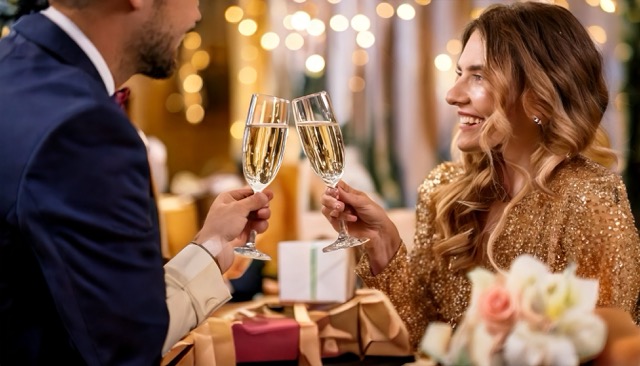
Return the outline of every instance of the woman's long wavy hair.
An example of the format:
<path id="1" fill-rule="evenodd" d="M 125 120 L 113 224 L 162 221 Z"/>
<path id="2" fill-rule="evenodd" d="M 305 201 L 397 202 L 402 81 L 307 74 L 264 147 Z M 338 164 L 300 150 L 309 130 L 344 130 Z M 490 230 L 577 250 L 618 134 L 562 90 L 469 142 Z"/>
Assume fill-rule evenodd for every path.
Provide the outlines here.
<path id="1" fill-rule="evenodd" d="M 439 240 L 434 247 L 435 251 L 449 261 L 452 269 L 466 270 L 487 259 L 498 269 L 492 254 L 492 244 L 504 225 L 506 213 L 532 189 L 553 196 L 548 184 L 556 168 L 569 157 L 588 153 L 609 164 L 617 161 L 616 154 L 601 142 L 608 139 L 600 123 L 609 101 L 608 91 L 603 75 L 603 63 L 601 55 L 583 26 L 569 11 L 559 6 L 534 2 L 520 2 L 507 5 L 492 5 L 466 27 L 461 40 L 465 46 L 473 32 L 479 32 L 485 44 L 486 59 L 483 74 L 490 87 L 495 104 L 495 110 L 482 126 L 480 141 L 481 152 L 458 152 L 465 171 L 461 179 L 435 190 L 433 194 L 436 233 Z M 540 143 L 531 158 L 532 175 L 519 166 L 511 166 L 528 178 L 525 188 L 510 200 L 503 215 L 493 228 L 485 228 L 486 213 L 493 202 L 506 198 L 501 176 L 505 163 L 500 150 L 513 135 L 507 112 L 521 106 L 528 116 L 536 115 L 542 120 Z M 490 145 L 488 136 L 504 136 L 498 145 Z M 484 235 L 489 235 L 488 240 L 483 240 Z"/>

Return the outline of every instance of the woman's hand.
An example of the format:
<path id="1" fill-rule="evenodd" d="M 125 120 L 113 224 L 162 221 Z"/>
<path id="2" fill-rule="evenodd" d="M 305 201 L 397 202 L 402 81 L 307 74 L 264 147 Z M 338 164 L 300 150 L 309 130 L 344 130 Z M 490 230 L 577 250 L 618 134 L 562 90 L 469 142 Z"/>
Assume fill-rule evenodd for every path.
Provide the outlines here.
<path id="1" fill-rule="evenodd" d="M 640 365 L 640 329 L 633 321 L 630 315 L 626 312 L 620 309 L 614 308 L 598 308 L 594 311 L 605 321 L 607 328 L 607 341 L 603 350 L 593 363 L 596 366 L 614 365 L 619 366 L 636 366 Z"/>
<path id="2" fill-rule="evenodd" d="M 335 188 L 327 188 L 321 199 L 322 212 L 337 232 L 339 228 L 339 220 L 344 219 L 351 235 L 370 239 L 364 246 L 369 258 L 372 274 L 376 275 L 382 271 L 393 257 L 401 244 L 401 238 L 395 225 L 389 218 L 384 209 L 364 193 L 352 188 L 341 180 Z"/>

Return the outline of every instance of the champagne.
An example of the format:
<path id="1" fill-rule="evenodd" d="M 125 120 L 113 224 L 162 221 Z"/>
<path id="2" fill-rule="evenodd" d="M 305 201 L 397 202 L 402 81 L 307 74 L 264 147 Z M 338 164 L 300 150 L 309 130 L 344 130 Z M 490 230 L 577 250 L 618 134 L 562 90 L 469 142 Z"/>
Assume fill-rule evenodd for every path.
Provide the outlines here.
<path id="1" fill-rule="evenodd" d="M 284 154 L 285 146 L 288 130 L 287 126 L 283 124 L 265 123 L 249 125 L 245 128 L 242 159 L 244 175 L 248 183 L 255 192 L 261 191 L 270 184 L 275 177 L 280 167 Z"/>
<path id="2" fill-rule="evenodd" d="M 315 122 L 300 122 L 296 124 L 297 129 L 303 149 L 310 162 L 313 169 L 318 176 L 329 186 L 335 186 L 343 175 L 344 161 L 344 148 L 340 126 L 335 122 L 321 121 L 323 122 Z"/>

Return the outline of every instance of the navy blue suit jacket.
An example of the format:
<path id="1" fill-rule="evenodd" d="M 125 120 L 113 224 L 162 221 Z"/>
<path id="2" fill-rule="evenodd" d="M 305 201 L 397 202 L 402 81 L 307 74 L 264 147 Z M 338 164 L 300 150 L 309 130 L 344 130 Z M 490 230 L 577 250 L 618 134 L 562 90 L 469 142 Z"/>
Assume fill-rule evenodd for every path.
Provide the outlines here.
<path id="1" fill-rule="evenodd" d="M 110 98 L 96 69 L 80 48 L 59 28 L 41 14 L 22 17 L 15 25 L 11 34 L 0 40 L 0 365 L 158 365 L 168 323 L 156 206 L 150 188 L 150 175 L 145 147 L 136 130 L 122 111 Z"/>

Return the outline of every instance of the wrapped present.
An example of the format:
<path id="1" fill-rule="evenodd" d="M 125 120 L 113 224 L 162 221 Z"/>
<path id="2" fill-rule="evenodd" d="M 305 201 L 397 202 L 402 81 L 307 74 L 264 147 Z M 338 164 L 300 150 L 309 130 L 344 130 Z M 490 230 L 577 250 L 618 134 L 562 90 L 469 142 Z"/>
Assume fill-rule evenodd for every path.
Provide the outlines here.
<path id="1" fill-rule="evenodd" d="M 408 332 L 402 320 L 387 297 L 381 291 L 370 289 L 358 289 L 355 296 L 347 302 L 322 311 L 313 310 L 308 313 L 318 326 L 318 334 L 320 341 L 322 357 L 333 357 L 347 353 L 352 353 L 363 357 L 368 356 L 410 356 L 413 352 L 410 342 Z"/>
<path id="2" fill-rule="evenodd" d="M 294 319 L 286 318 L 272 318 L 261 316 L 254 316 L 232 324 L 233 337 L 235 345 L 236 362 L 253 362 L 297 360 L 299 354 L 298 347 L 300 340 L 300 328 L 298 324 Z"/>
<path id="3" fill-rule="evenodd" d="M 334 304 L 281 303 L 276 296 L 264 297 L 249 303 L 220 310 L 173 347 L 163 361 L 162 366 L 217 366 L 234 365 L 238 362 L 252 362 L 298 360 L 298 366 L 321 366 L 323 358 L 334 357 L 349 353 L 362 357 L 371 356 L 411 356 L 413 352 L 406 327 L 388 299 L 381 291 L 370 289 L 358 289 L 353 297 L 344 303 Z"/>
<path id="4" fill-rule="evenodd" d="M 216 317 L 210 317 L 186 336 L 182 340 L 175 344 L 169 352 L 163 356 L 161 366 L 232 366 L 236 365 L 236 360 L 234 350 L 234 345 L 230 320 Z"/>
<path id="5" fill-rule="evenodd" d="M 226 313 L 220 313 L 221 317 L 230 321 L 233 332 L 233 341 L 235 345 L 235 354 L 237 362 L 255 362 L 297 360 L 299 366 L 322 366 L 317 326 L 310 318 L 306 305 L 302 304 L 295 304 L 287 306 L 281 306 L 276 297 L 265 297 L 239 308 L 235 308 Z"/>
<path id="6" fill-rule="evenodd" d="M 286 303 L 300 302 L 305 303 L 344 303 L 354 296 L 356 279 L 354 270 L 355 259 L 353 250 L 340 250 L 326 253 L 322 252 L 322 248 L 329 245 L 332 241 L 285 241 L 278 244 L 278 277 L 280 288 L 279 298 L 281 302 Z"/>

